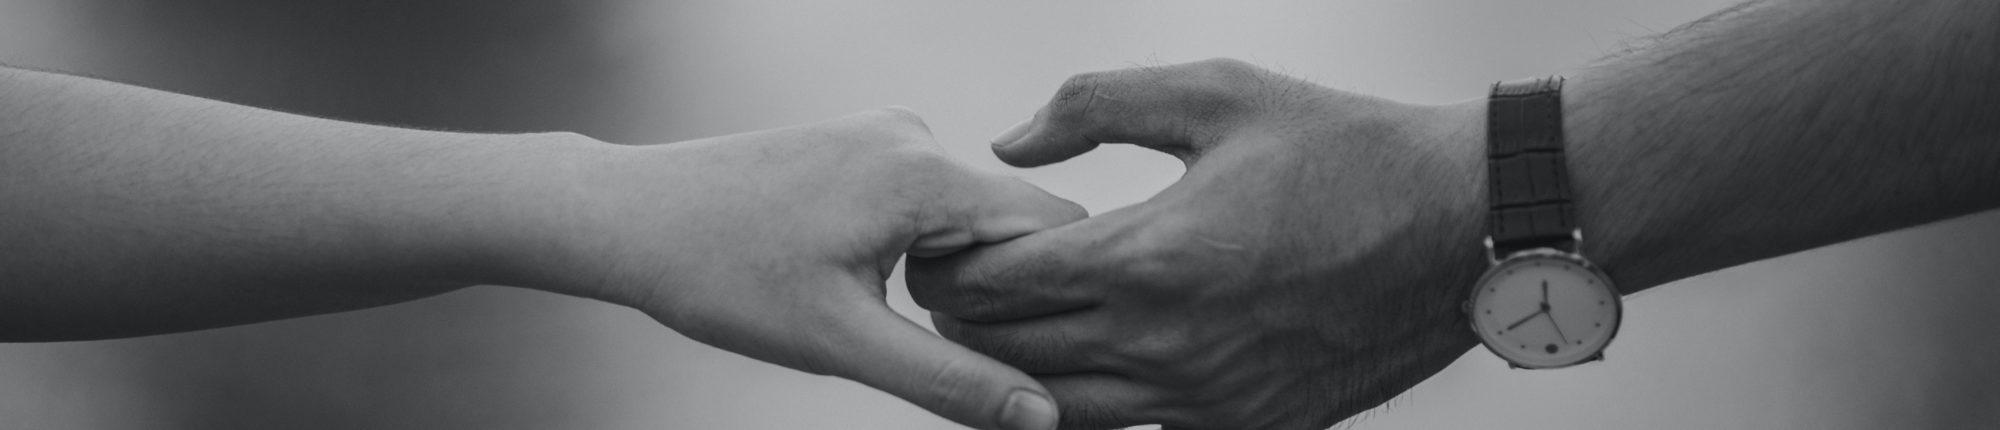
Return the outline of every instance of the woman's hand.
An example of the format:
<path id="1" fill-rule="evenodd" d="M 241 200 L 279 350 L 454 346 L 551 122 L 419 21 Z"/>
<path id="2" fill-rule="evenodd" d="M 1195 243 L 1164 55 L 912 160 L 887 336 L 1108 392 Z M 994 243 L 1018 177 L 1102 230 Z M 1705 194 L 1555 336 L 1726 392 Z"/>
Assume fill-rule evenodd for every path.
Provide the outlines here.
<path id="1" fill-rule="evenodd" d="M 535 241 L 554 245 L 514 259 L 528 269 L 523 284 L 630 305 L 698 341 L 794 369 L 849 378 L 894 394 L 956 422 L 987 429 L 1046 429 L 1055 425 L 1055 410 L 1044 389 L 1026 374 L 941 338 L 893 312 L 884 302 L 884 281 L 903 254 L 938 256 L 981 243 L 993 243 L 1084 218 L 1083 209 L 1019 180 L 973 170 L 945 156 L 916 114 L 890 107 L 806 125 L 657 146 L 632 147 L 586 144 L 551 165 L 577 179 L 553 191 L 558 207 L 535 209 L 551 227 Z"/>

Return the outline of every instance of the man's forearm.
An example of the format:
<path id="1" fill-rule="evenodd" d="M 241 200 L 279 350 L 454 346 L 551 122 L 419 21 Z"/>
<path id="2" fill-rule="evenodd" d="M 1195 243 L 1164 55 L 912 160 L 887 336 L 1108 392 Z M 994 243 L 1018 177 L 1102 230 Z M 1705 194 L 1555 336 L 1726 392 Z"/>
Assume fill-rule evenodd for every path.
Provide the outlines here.
<path id="1" fill-rule="evenodd" d="M 65 340 L 154 334 L 362 308 L 428 296 L 485 280 L 495 256 L 478 251 L 503 245 L 511 211 L 495 209 L 491 203 L 534 198 L 508 186 L 530 183 L 509 177 L 527 173 L 538 146 L 528 142 L 561 136 L 492 136 L 379 127 L 291 115 L 101 81 L 0 68 L 0 245 L 0 340 Z"/>
<path id="2" fill-rule="evenodd" d="M 1692 275 L 1860 237 L 2000 207 L 2000 80 L 2000 26 L 2000 3 L 1985 1 L 1768 1 L 1747 3 L 1672 32 L 1650 43 L 1574 74 L 1564 98 L 1586 252 L 1606 265 L 1628 293 Z"/>

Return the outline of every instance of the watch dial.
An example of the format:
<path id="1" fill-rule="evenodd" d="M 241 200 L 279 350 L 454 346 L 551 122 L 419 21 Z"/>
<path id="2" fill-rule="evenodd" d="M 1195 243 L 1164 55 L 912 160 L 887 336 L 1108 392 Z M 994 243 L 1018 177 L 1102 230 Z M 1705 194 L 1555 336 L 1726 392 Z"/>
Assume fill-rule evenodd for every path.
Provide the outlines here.
<path id="1" fill-rule="evenodd" d="M 1489 349 L 1514 364 L 1529 368 L 1558 367 L 1579 363 L 1597 356 L 1616 333 L 1620 319 L 1621 305 L 1616 291 L 1600 273 L 1578 261 L 1558 254 L 1510 259 L 1488 272 L 1473 294 L 1468 310 L 1475 329 Z"/>

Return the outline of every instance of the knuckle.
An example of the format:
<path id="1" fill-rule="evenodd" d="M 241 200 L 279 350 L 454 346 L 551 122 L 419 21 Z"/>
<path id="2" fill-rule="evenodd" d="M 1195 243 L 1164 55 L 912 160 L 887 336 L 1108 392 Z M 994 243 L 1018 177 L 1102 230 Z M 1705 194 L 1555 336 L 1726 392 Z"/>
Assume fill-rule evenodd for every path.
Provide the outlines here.
<path id="1" fill-rule="evenodd" d="M 1167 326 L 1152 329 L 1127 338 L 1115 347 L 1116 354 L 1143 368 L 1153 369 L 1154 374 L 1162 379 L 1163 383 L 1177 384 L 1189 381 L 1191 376 L 1200 373 L 1195 371 L 1190 355 L 1195 352 L 1187 330 L 1174 326 Z"/>
<path id="2" fill-rule="evenodd" d="M 928 146 L 903 146 L 885 150 L 878 154 L 877 162 L 883 164 L 876 165 L 886 173 L 895 177 L 896 188 L 892 190 L 901 196 L 918 198 L 923 206 L 933 205 L 951 197 L 964 182 L 962 178 L 968 170 L 944 153 Z"/>
<path id="3" fill-rule="evenodd" d="M 928 144 L 933 140 L 932 133 L 923 119 L 911 109 L 900 106 L 888 106 L 863 111 L 850 116 L 851 121 L 847 122 L 855 133 L 871 143 L 895 146 L 919 146 Z"/>
<path id="4" fill-rule="evenodd" d="M 956 162 L 946 154 L 927 145 L 910 145 L 889 150 L 883 155 L 885 160 L 891 162 L 896 168 L 906 170 L 912 173 L 919 173 L 923 177 L 931 177 L 931 175 L 943 175 L 958 171 Z"/>
<path id="5" fill-rule="evenodd" d="M 1128 76 L 1145 81 L 1144 87 L 1131 90 L 1153 93 L 1150 98 L 1160 105 L 1140 108 L 1158 110 L 1164 108 L 1178 116 L 1177 126 L 1183 128 L 1182 135 L 1193 136 L 1206 134 L 1210 127 L 1225 124 L 1255 105 L 1255 99 L 1260 92 L 1256 89 L 1265 82 L 1260 69 L 1247 63 L 1231 59 L 1214 59 L 1197 62 L 1129 71 Z"/>
<path id="6" fill-rule="evenodd" d="M 1204 231 L 1199 221 L 1179 216 L 1163 216 L 1134 229 L 1129 240 L 1123 241 L 1109 253 L 1123 270 L 1122 277 L 1136 284 L 1134 288 L 1141 289 L 1156 299 L 1180 299 L 1192 289 L 1206 284 L 1233 268 L 1220 253 L 1231 252 L 1226 247 L 1218 248 L 1217 243 L 1202 238 L 1214 236 Z"/>
<path id="7" fill-rule="evenodd" d="M 1071 102 L 1086 96 L 1094 90 L 1102 79 L 1104 72 L 1088 72 L 1070 76 L 1061 84 L 1053 101 L 1059 103 Z"/>
<path id="8" fill-rule="evenodd" d="M 1180 275 L 1185 271 L 1173 261 L 1178 258 L 1162 258 L 1162 255 L 1171 255 L 1177 252 L 1170 251 L 1147 251 L 1148 256 L 1140 257 L 1126 257 L 1121 275 L 1135 289 L 1141 290 L 1153 300 L 1175 299 L 1186 280 Z"/>
<path id="9" fill-rule="evenodd" d="M 1200 96 L 1191 101 L 1189 108 L 1193 110 L 1196 117 L 1213 119 L 1223 117 L 1243 108 L 1247 104 L 1246 100 L 1262 93 L 1260 89 L 1271 83 L 1270 73 L 1259 67 L 1243 61 L 1227 58 L 1216 58 L 1193 64 L 1193 80 Z"/>
<path id="10" fill-rule="evenodd" d="M 1050 103 L 1050 120 L 1059 124 L 1076 124 L 1082 122 L 1089 114 L 1089 110 L 1106 73 L 1102 72 L 1092 72 L 1074 75 L 1065 80 Z"/>
<path id="11" fill-rule="evenodd" d="M 1219 84 L 1218 89 L 1232 92 L 1240 96 L 1249 96 L 1245 92 L 1273 84 L 1283 80 L 1275 78 L 1281 76 L 1262 67 L 1240 60 L 1229 58 L 1216 58 L 1192 64 L 1193 74 L 1205 80 Z"/>
<path id="12" fill-rule="evenodd" d="M 928 130 L 928 126 L 920 115 L 908 107 L 896 105 L 873 108 L 867 112 L 870 116 L 883 123 L 917 127 Z"/>
<path id="13" fill-rule="evenodd" d="M 1257 74 L 1263 73 L 1264 69 L 1248 62 L 1232 58 L 1222 57 L 1216 57 L 1192 63 L 1192 66 L 1206 73 L 1218 76 L 1238 78 L 1250 78 Z"/>

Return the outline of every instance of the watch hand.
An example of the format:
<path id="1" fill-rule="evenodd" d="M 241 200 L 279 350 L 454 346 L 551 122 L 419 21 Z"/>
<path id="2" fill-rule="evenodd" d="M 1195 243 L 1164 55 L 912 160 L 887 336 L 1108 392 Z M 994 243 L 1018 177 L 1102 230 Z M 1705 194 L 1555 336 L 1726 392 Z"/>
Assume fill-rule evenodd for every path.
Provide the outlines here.
<path id="1" fill-rule="evenodd" d="M 1532 319 L 1537 316 L 1545 314 L 1545 309 L 1525 316 L 1519 320 L 1507 326 L 1506 329 L 1510 331 Z"/>
<path id="2" fill-rule="evenodd" d="M 1548 299 L 1548 283 L 1546 279 L 1542 281 L 1541 286 L 1542 297 L 1541 302 L 1544 309 L 1548 308 L 1547 307 Z"/>
<path id="3" fill-rule="evenodd" d="M 1560 339 L 1562 344 L 1568 344 L 1567 338 L 1563 333 L 1559 325 L 1554 318 L 1552 314 L 1544 311 L 1540 314 L 1547 316 L 1549 321 L 1554 328 Z"/>

